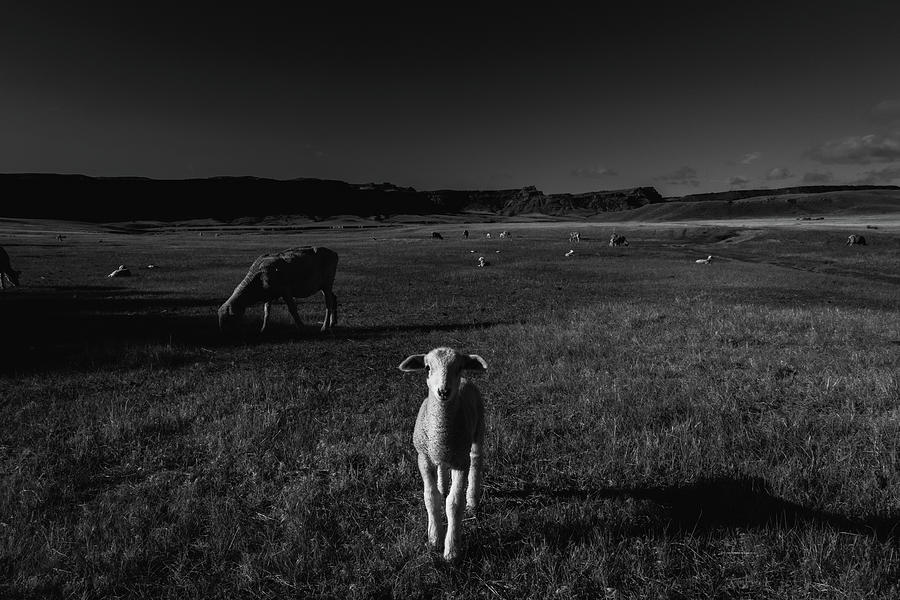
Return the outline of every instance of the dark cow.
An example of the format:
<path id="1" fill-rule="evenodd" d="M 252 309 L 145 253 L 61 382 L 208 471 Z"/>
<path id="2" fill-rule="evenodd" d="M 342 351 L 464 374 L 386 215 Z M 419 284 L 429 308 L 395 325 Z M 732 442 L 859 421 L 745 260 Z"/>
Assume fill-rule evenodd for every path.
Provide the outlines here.
<path id="1" fill-rule="evenodd" d="M 847 245 L 867 245 L 866 241 L 863 235 L 851 234 L 848 238 Z"/>
<path id="2" fill-rule="evenodd" d="M 0 289 L 6 289 L 5 280 L 8 279 L 11 284 L 15 286 L 19 286 L 19 277 L 21 272 L 12 268 L 9 257 L 4 248 L 0 247 Z"/>
<path id="3" fill-rule="evenodd" d="M 613 247 L 618 246 L 628 246 L 629 244 L 625 236 L 617 234 L 618 233 L 613 233 L 611 237 L 609 242 L 609 246 Z"/>

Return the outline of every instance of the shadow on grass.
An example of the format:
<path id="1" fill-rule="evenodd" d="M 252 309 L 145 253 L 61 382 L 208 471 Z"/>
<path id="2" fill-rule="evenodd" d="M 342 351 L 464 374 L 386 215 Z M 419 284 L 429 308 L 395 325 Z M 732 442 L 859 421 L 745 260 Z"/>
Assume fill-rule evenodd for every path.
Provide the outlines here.
<path id="1" fill-rule="evenodd" d="M 83 362 L 93 368 L 120 360 L 122 343 L 136 342 L 173 346 L 198 346 L 221 345 L 215 318 L 216 301 L 210 298 L 178 296 L 164 292 L 132 289 L 118 286 L 58 286 L 51 288 L 33 288 L 0 295 L 0 315 L 3 321 L 3 335 L 6 342 L 0 346 L 0 371 L 44 371 L 62 367 L 77 367 Z"/>
<path id="2" fill-rule="evenodd" d="M 653 521 L 667 529 L 685 533 L 701 533 L 723 528 L 749 528 L 772 527 L 786 529 L 811 524 L 827 525 L 837 530 L 872 536 L 883 541 L 900 541 L 900 516 L 885 517 L 871 516 L 856 518 L 812 509 L 774 496 L 765 481 L 759 478 L 737 479 L 705 479 L 683 486 L 635 488 L 557 489 L 534 486 L 519 490 L 501 490 L 490 493 L 492 498 L 501 501 L 555 499 L 599 500 L 604 499 L 629 499 L 652 502 L 662 509 L 660 514 L 644 525 L 644 529 L 653 526 Z M 548 539 L 567 542 L 573 539 L 589 535 L 591 524 L 577 523 L 566 526 L 555 523 L 557 531 L 547 532 Z"/>
<path id="3" fill-rule="evenodd" d="M 380 339 L 407 333 L 477 330 L 516 323 L 512 321 L 394 325 L 367 327 L 338 327 L 331 333 L 319 332 L 320 323 L 311 318 L 305 320 L 303 331 L 298 331 L 290 322 L 276 322 L 263 334 L 258 333 L 259 321 L 249 314 L 245 319 L 237 336 L 222 336 L 218 328 L 216 310 L 221 302 L 220 298 L 178 295 L 170 292 L 139 289 L 111 284 L 107 285 L 60 286 L 22 290 L 0 294 L 0 313 L 4 343 L 0 345 L 0 373 L 27 372 L 45 372 L 61 369 L 97 369 L 109 364 L 127 364 L 129 351 L 137 361 L 142 352 L 156 362 L 171 367 L 193 362 L 203 352 L 237 346 L 278 344 L 294 340 L 312 343 L 319 341 Z"/>

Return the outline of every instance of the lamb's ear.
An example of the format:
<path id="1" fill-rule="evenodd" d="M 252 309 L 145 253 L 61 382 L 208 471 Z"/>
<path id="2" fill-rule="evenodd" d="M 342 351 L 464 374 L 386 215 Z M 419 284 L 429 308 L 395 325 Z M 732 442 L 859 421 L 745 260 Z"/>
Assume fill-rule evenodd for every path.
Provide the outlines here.
<path id="1" fill-rule="evenodd" d="M 483 371 L 487 370 L 487 364 L 482 357 L 473 354 L 465 357 L 462 369 L 470 371 Z"/>
<path id="2" fill-rule="evenodd" d="M 398 367 L 401 371 L 408 372 L 424 370 L 425 368 L 425 354 L 414 354 L 406 358 Z"/>

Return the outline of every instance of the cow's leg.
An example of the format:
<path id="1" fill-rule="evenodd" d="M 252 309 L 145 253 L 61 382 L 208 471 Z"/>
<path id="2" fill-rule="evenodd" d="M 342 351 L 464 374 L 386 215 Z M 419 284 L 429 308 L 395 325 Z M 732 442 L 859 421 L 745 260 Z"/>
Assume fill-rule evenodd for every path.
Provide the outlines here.
<path id="1" fill-rule="evenodd" d="M 267 325 L 269 317 L 270 309 L 271 302 L 265 302 L 263 308 L 263 316 L 262 325 L 260 330 L 260 334 L 261 333 L 265 332 Z"/>
<path id="2" fill-rule="evenodd" d="M 296 304 L 293 298 L 289 295 L 285 295 L 283 298 L 294 321 L 298 329 L 302 331 L 303 325 L 298 313 Z"/>

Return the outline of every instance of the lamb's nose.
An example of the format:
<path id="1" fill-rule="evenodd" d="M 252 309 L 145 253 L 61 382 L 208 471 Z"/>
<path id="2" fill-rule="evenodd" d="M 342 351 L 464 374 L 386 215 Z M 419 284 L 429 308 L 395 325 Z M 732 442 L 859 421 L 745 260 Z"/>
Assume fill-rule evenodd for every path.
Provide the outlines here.
<path id="1" fill-rule="evenodd" d="M 444 387 L 442 387 L 437 390 L 437 393 L 441 399 L 445 399 L 448 397 L 449 393 L 449 389 Z"/>

